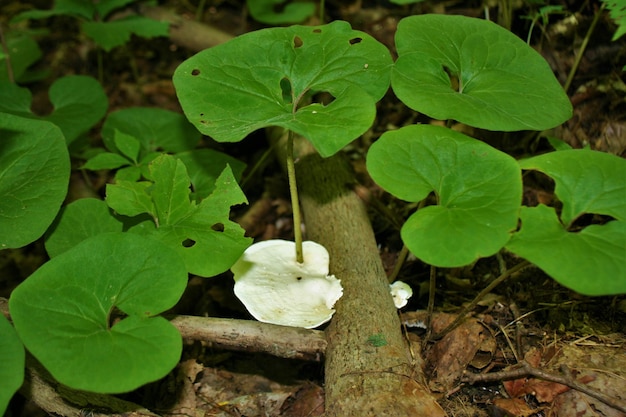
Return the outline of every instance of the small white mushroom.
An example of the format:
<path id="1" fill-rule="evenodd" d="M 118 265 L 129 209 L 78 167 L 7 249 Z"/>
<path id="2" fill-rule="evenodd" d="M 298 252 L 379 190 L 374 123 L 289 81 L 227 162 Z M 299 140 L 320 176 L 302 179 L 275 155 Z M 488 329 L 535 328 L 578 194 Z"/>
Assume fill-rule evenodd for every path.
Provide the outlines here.
<path id="1" fill-rule="evenodd" d="M 314 242 L 309 241 L 303 242 L 303 252 L 304 262 L 300 264 L 296 260 L 294 242 L 282 240 L 268 240 L 251 245 L 231 268 L 235 281 L 234 292 L 254 317 L 262 322 L 297 327 L 314 328 L 330 320 L 334 312 L 332 308 L 343 293 L 340 280 L 329 274 L 329 255 L 324 247 Z"/>
<path id="2" fill-rule="evenodd" d="M 413 295 L 413 291 L 409 285 L 401 281 L 396 281 L 390 285 L 390 291 L 396 308 L 400 308 L 404 307 L 407 303 L 409 298 Z"/>

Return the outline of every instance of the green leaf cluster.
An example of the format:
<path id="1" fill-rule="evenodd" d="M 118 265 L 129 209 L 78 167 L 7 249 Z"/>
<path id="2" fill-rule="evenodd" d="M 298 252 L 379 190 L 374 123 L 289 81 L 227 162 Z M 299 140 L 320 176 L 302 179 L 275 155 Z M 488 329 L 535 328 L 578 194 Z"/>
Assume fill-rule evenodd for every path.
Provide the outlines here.
<path id="1" fill-rule="evenodd" d="M 52 113 L 46 116 L 35 115 L 31 110 L 32 95 L 29 90 L 7 81 L 0 81 L 0 112 L 12 114 L 26 118 L 46 120 L 53 123 L 59 127 L 63 133 L 66 143 L 70 144 L 86 133 L 92 127 L 102 119 L 108 107 L 108 100 L 101 85 L 93 77 L 75 75 L 58 78 L 51 86 L 48 93 L 53 109 Z"/>
<path id="2" fill-rule="evenodd" d="M 49 10 L 33 10 L 24 12 L 15 17 L 14 22 L 26 19 L 41 19 L 61 15 L 71 16 L 81 20 L 82 31 L 107 52 L 128 42 L 132 34 L 146 38 L 168 36 L 169 23 L 159 21 L 141 16 L 132 15 L 119 19 L 108 21 L 104 21 L 111 13 L 136 1 L 137 0 L 104 0 L 92 2 L 81 0 L 55 0 L 53 8 Z"/>

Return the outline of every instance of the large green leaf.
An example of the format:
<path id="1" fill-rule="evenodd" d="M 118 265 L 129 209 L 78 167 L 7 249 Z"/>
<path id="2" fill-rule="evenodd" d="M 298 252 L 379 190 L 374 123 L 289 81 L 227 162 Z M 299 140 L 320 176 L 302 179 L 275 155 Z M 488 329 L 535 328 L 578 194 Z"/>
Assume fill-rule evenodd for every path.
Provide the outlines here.
<path id="1" fill-rule="evenodd" d="M 240 36 L 224 44 L 203 51 L 184 62 L 178 67 L 173 78 L 179 99 L 187 118 L 203 133 L 221 142 L 236 142 L 252 132 L 265 126 L 281 126 L 307 137 L 323 156 L 330 156 L 368 129 L 375 118 L 375 104 L 388 89 L 391 58 L 386 47 L 367 34 L 352 29 L 348 23 L 337 20 L 327 25 L 314 27 L 304 26 L 264 29 Z M 335 99 L 328 104 L 315 103 L 307 105 L 307 97 L 321 91 L 329 94 Z"/>
<path id="2" fill-rule="evenodd" d="M 617 220 L 601 225 L 591 225 L 576 233 L 567 231 L 559 220 L 554 209 L 543 205 L 536 207 L 523 207 L 521 214 L 522 227 L 519 232 L 514 234 L 506 248 L 519 256 L 524 258 L 538 266 L 559 283 L 580 293 L 588 295 L 612 295 L 626 293 L 626 222 Z"/>
<path id="3" fill-rule="evenodd" d="M 27 34 L 19 34 L 14 35 L 11 31 L 7 37 L 7 43 L 8 57 L 0 52 L 0 80 L 6 81 L 10 81 L 8 71 L 8 67 L 7 63 L 10 63 L 11 69 L 15 80 L 20 80 L 23 74 L 27 71 L 28 67 L 41 58 L 42 52 L 37 43 L 33 38 Z"/>
<path id="4" fill-rule="evenodd" d="M 492 22 L 463 16 L 445 15 L 420 15 L 405 18 L 400 21 L 395 37 L 398 56 L 392 75 L 392 87 L 398 98 L 413 109 L 436 119 L 453 119 L 469 125 L 486 129 L 503 131 L 526 130 L 543 130 L 559 125 L 571 117 L 572 111 L 571 103 L 546 62 L 538 53 L 513 34 Z"/>
<path id="5" fill-rule="evenodd" d="M 84 198 L 75 201 L 64 207 L 47 234 L 45 243 L 46 251 L 51 258 L 56 256 L 68 250 L 89 237 L 108 232 L 122 232 L 122 222 L 113 216 L 108 206 L 104 201 L 93 198 Z"/>
<path id="6" fill-rule="evenodd" d="M 626 160 L 611 154 L 584 149 L 552 152 L 523 160 L 519 163 L 522 169 L 540 171 L 554 179 L 555 183 L 555 194 L 563 204 L 561 215 L 561 220 L 567 228 L 581 215 L 585 213 L 608 215 L 620 220 L 626 221 Z"/>
<path id="7" fill-rule="evenodd" d="M 374 180 L 383 188 L 398 198 L 413 202 L 424 200 L 432 191 L 436 194 L 438 205 L 422 208 L 408 218 L 401 231 L 402 239 L 412 253 L 429 264 L 444 267 L 455 267 L 468 264 L 478 258 L 492 255 L 499 251 L 509 239 L 512 231 L 516 228 L 522 193 L 521 173 L 516 161 L 509 156 L 481 142 L 446 128 L 426 125 L 413 125 L 385 133 L 370 148 L 367 158 L 367 169 Z"/>
<path id="8" fill-rule="evenodd" d="M 28 119 L 0 112 L 0 249 L 21 247 L 39 238 L 53 221 L 67 193 L 70 171 L 70 161 L 64 138 L 59 128 L 48 122 Z"/>
<path id="9" fill-rule="evenodd" d="M 190 180 L 182 161 L 170 155 L 162 155 L 150 163 L 151 181 L 137 182 L 121 181 L 107 186 L 107 202 L 117 213 L 128 216 L 136 216 L 146 213 L 153 218 L 154 223 L 150 225 L 141 222 L 129 231 L 145 234 L 166 243 L 181 255 L 190 273 L 205 277 L 213 276 L 225 271 L 237 260 L 250 243 L 250 239 L 244 237 L 244 232 L 239 225 L 229 220 L 230 206 L 247 202 L 228 165 L 215 181 L 213 192 L 199 203 L 190 200 Z"/>
<path id="10" fill-rule="evenodd" d="M 524 209 L 521 214 L 522 226 L 507 245 L 507 249 L 534 263 L 560 283 L 583 294 L 600 295 L 626 293 L 626 181 L 626 160 L 610 154 L 588 150 L 567 150 L 548 153 L 520 161 L 520 166 L 524 169 L 541 171 L 555 180 L 555 194 L 562 204 L 560 220 L 554 208 L 542 206 Z M 583 214 L 599 214 L 615 218 L 604 225 L 590 225 L 579 231 L 572 230 L 572 224 Z"/>
<path id="11" fill-rule="evenodd" d="M 7 82 L 0 82 L 0 111 L 30 118 L 38 118 L 49 121 L 57 125 L 62 131 L 68 144 L 72 142 L 91 128 L 104 116 L 108 107 L 108 100 L 100 84 L 93 78 L 85 76 L 73 75 L 57 79 L 49 89 L 49 98 L 54 108 L 53 112 L 49 115 L 40 117 L 32 113 L 30 109 L 31 103 L 31 94 L 29 90 Z"/>
<path id="12" fill-rule="evenodd" d="M 134 107 L 111 112 L 104 123 L 102 131 L 103 141 L 110 152 L 122 153 L 116 144 L 116 130 L 139 140 L 141 147 L 140 158 L 148 153 L 157 151 L 174 152 L 180 152 L 193 149 L 199 141 L 201 136 L 193 126 L 179 113 L 157 108 Z"/>
<path id="13" fill-rule="evenodd" d="M 162 243 L 131 233 L 107 233 L 90 238 L 46 263 L 13 291 L 9 304 L 15 327 L 21 339 L 27 348 L 59 382 L 72 388 L 103 393 L 116 393 L 129 391 L 165 376 L 179 361 L 182 348 L 181 334 L 166 320 L 156 315 L 172 307 L 179 299 L 186 286 L 187 276 L 183 261 L 175 252 Z M 118 321 L 116 309 L 125 315 Z"/>
<path id="14" fill-rule="evenodd" d="M 3 382 L 0 385 L 0 415 L 4 415 L 9 402 L 12 397 L 22 384 L 24 376 L 25 353 L 24 348 L 15 331 L 11 325 L 4 316 L 0 313 L 0 380 Z"/>

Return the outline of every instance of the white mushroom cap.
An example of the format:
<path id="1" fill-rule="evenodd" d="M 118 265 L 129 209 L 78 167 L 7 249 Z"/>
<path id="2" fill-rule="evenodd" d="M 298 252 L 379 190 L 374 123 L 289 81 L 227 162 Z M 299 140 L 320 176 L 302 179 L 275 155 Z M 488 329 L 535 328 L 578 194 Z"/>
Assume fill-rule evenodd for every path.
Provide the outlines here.
<path id="1" fill-rule="evenodd" d="M 314 242 L 309 241 L 303 242 L 303 253 L 304 261 L 301 265 L 296 261 L 295 242 L 280 240 L 268 240 L 251 245 L 231 268 L 235 281 L 234 292 L 254 317 L 262 322 L 305 328 L 314 328 L 330 320 L 334 312 L 332 308 L 337 300 L 342 296 L 343 291 L 339 280 L 329 273 L 329 255 L 324 247 Z"/>
<path id="2" fill-rule="evenodd" d="M 396 281 L 390 285 L 390 291 L 394 301 L 396 308 L 400 308 L 404 307 L 407 303 L 409 298 L 413 295 L 413 291 L 409 285 L 401 281 Z"/>

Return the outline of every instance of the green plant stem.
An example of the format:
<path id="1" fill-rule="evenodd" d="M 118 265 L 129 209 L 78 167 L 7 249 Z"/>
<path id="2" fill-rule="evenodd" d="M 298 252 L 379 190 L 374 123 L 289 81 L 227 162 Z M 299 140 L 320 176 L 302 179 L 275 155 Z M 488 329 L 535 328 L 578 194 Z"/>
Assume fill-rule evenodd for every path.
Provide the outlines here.
<path id="1" fill-rule="evenodd" d="M 320 24 L 323 24 L 324 22 L 325 8 L 325 0 L 320 0 L 319 9 L 319 16 Z"/>
<path id="2" fill-rule="evenodd" d="M 594 18 L 576 55 L 574 63 L 569 73 L 566 81 L 563 88 L 566 93 L 569 89 L 573 80 L 575 74 L 584 54 L 587 47 L 592 34 L 594 30 L 605 7 L 605 3 L 603 1 L 599 10 L 595 13 Z"/>
<path id="3" fill-rule="evenodd" d="M 525 260 L 502 273 L 500 276 L 493 281 L 476 296 L 472 302 L 465 306 L 458 314 L 455 320 L 447 326 L 444 330 L 433 336 L 429 339 L 434 340 L 440 339 L 445 335 L 452 330 L 462 322 L 467 314 L 469 312 L 475 308 L 478 303 L 498 285 L 506 279 L 531 264 L 531 263 Z"/>
<path id="4" fill-rule="evenodd" d="M 286 157 L 288 178 L 289 184 L 293 216 L 293 221 L 294 237 L 296 249 L 296 259 L 298 263 L 304 263 L 302 243 L 301 218 L 298 193 L 296 179 L 295 165 L 293 148 L 294 136 L 293 132 L 289 129 L 287 143 L 287 155 Z"/>

